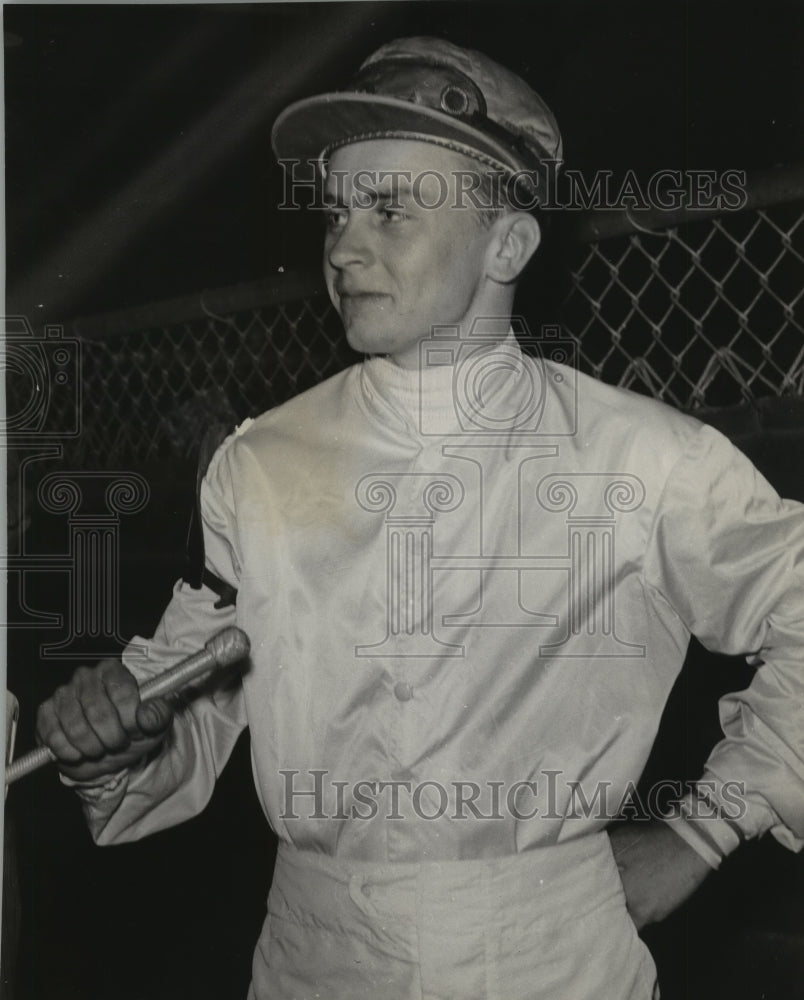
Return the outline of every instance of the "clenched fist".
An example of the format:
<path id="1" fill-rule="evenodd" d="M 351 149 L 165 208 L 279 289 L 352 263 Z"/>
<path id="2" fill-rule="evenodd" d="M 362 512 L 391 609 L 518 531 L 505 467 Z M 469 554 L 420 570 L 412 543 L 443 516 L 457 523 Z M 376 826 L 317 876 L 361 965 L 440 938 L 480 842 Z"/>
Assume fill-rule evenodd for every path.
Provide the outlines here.
<path id="1" fill-rule="evenodd" d="M 87 781 L 114 773 L 136 763 L 159 747 L 172 723 L 173 711 L 168 701 L 157 699 L 141 702 L 137 682 L 119 660 L 107 659 L 94 668 L 79 667 L 69 683 L 59 688 L 38 710 L 36 731 L 39 742 L 51 748 L 61 773 L 74 780 Z"/>

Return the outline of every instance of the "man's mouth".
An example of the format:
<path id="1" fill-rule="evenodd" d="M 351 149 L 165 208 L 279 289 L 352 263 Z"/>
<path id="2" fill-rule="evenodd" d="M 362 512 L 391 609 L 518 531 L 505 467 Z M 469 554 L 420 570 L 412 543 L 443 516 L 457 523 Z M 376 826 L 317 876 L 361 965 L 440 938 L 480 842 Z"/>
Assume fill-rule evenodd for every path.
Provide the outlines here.
<path id="1" fill-rule="evenodd" d="M 383 294 L 375 290 L 358 287 L 338 281 L 334 284 L 335 291 L 340 298 L 357 298 L 375 296 Z"/>
<path id="2" fill-rule="evenodd" d="M 371 291 L 338 291 L 339 302 L 342 307 L 358 307 L 365 305 L 378 304 L 389 297 L 384 293 Z"/>

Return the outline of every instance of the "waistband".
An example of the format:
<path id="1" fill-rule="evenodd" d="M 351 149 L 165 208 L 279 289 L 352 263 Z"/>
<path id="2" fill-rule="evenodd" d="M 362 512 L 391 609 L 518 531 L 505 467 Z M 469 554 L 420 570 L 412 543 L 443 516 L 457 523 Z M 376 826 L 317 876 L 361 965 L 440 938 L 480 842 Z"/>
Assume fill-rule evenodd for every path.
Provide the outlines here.
<path id="1" fill-rule="evenodd" d="M 280 842 L 272 888 L 272 907 L 300 922 L 332 927 L 343 924 L 343 902 L 346 895 L 366 917 L 381 916 L 415 922 L 425 910 L 430 920 L 441 920 L 447 925 L 458 919 L 463 927 L 474 918 L 480 923 L 501 906 L 511 915 L 521 904 L 532 918 L 543 914 L 557 920 L 576 919 L 614 897 L 625 898 L 607 834 L 602 832 L 497 858 L 452 861 L 382 862 L 361 862 L 298 849 Z"/>

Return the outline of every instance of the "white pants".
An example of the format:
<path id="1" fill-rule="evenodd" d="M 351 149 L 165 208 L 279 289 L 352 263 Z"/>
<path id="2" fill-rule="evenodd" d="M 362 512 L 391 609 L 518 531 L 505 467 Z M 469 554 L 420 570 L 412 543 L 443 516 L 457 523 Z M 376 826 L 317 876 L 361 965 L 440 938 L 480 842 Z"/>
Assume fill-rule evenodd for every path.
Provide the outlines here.
<path id="1" fill-rule="evenodd" d="M 255 954 L 249 1000 L 522 1000 L 655 1000 L 658 996 L 654 964 L 626 911 L 622 886 L 606 834 L 597 835 L 492 860 L 385 864 L 350 862 L 280 845 L 268 906 L 268 915 Z"/>

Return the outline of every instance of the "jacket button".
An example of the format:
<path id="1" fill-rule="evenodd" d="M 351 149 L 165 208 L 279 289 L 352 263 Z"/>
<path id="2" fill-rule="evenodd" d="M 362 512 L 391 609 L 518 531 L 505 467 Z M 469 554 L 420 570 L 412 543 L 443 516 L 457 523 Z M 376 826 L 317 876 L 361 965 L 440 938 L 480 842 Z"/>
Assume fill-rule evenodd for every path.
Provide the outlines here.
<path id="1" fill-rule="evenodd" d="M 394 696 L 401 702 L 409 701 L 412 697 L 412 690 L 409 684 L 405 682 L 398 682 L 394 687 Z"/>

